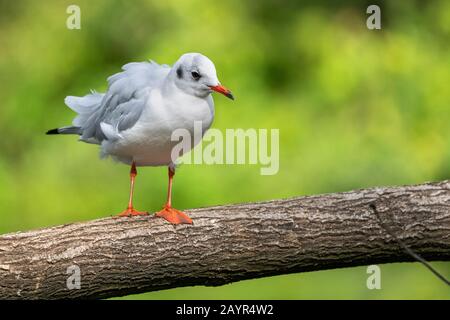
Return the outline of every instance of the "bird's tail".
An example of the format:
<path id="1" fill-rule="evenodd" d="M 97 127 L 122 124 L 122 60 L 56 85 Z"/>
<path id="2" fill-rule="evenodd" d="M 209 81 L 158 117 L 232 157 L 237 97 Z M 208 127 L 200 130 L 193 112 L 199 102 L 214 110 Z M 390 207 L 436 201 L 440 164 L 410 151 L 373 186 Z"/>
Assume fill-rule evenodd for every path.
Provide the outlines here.
<path id="1" fill-rule="evenodd" d="M 89 125 L 89 120 L 93 118 L 91 117 L 97 111 L 105 94 L 98 93 L 93 90 L 91 93 L 83 97 L 79 97 L 69 96 L 65 98 L 65 104 L 70 108 L 78 114 L 73 121 L 72 126 L 67 126 L 53 129 L 49 130 L 46 134 L 50 135 L 57 134 L 72 134 L 83 135 L 83 128 Z"/>
<path id="2" fill-rule="evenodd" d="M 52 129 L 47 131 L 46 133 L 47 135 L 60 134 L 76 134 L 81 135 L 82 133 L 82 129 L 81 127 L 73 126 L 67 126 L 65 127 Z"/>

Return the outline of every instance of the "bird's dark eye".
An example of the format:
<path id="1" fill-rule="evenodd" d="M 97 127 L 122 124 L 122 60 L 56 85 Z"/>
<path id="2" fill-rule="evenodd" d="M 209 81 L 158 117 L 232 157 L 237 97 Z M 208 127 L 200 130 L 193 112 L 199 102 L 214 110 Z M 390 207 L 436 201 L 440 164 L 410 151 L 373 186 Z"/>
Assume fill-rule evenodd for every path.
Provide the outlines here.
<path id="1" fill-rule="evenodd" d="M 197 81 L 198 80 L 202 77 L 201 76 L 198 72 L 194 71 L 192 72 L 191 73 L 191 74 L 194 79 L 195 80 Z"/>

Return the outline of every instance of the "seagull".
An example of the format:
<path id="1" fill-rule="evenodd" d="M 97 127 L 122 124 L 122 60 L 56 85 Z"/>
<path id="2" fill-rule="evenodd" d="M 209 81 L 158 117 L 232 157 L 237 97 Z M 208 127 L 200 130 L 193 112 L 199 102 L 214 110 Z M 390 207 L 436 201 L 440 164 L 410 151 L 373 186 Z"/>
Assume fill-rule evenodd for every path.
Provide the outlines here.
<path id="1" fill-rule="evenodd" d="M 69 134 L 80 135 L 79 140 L 87 143 L 99 145 L 101 158 L 110 157 L 118 161 L 131 166 L 130 175 L 130 189 L 128 207 L 116 217 L 129 217 L 149 214 L 134 209 L 133 204 L 134 185 L 137 174 L 137 167 L 152 166 L 167 166 L 169 179 L 167 200 L 162 210 L 155 214 L 173 224 L 192 224 L 192 220 L 183 212 L 172 207 L 172 184 L 176 166 L 176 159 L 172 159 L 172 149 L 178 142 L 171 139 L 172 132 L 177 129 L 185 129 L 193 136 L 195 122 L 201 122 L 203 135 L 210 127 L 214 118 L 214 104 L 211 92 L 218 92 L 233 100 L 232 92 L 219 82 L 213 62 L 201 53 L 186 53 L 171 67 L 167 65 L 160 65 L 152 61 L 128 63 L 122 67 L 122 72 L 113 75 L 108 78 L 108 90 L 104 93 L 92 92 L 82 97 L 69 96 L 65 97 L 65 104 L 77 114 L 71 125 L 49 130 L 46 134 Z"/>

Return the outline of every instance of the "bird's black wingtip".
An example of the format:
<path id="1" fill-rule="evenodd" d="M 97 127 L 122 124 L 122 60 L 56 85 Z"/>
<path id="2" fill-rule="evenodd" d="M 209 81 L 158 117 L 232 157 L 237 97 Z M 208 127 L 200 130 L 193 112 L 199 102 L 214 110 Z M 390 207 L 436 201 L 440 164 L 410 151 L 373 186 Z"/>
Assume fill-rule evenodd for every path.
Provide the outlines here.
<path id="1" fill-rule="evenodd" d="M 46 132 L 46 135 L 50 135 L 59 134 L 59 132 L 57 128 L 49 130 Z"/>

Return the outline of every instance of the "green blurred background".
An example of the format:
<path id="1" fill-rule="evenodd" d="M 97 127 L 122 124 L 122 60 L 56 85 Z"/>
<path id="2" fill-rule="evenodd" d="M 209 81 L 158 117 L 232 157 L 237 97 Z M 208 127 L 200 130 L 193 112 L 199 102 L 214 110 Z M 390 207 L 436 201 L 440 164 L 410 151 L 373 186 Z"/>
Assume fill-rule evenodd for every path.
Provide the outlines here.
<path id="1" fill-rule="evenodd" d="M 62 103 L 65 95 L 85 95 L 89 89 L 105 90 L 107 78 L 127 62 L 151 59 L 171 65 L 184 52 L 202 52 L 215 62 L 221 82 L 231 88 L 237 98 L 235 103 L 217 95 L 215 128 L 280 128 L 280 172 L 273 176 L 260 176 L 258 166 L 227 165 L 217 166 L 184 165 L 178 171 L 174 189 L 174 204 L 181 209 L 339 191 L 374 186 L 411 184 L 450 178 L 450 1 L 377 1 L 382 9 L 382 30 L 370 31 L 366 27 L 368 1 L 238 1 L 73 0 L 69 1 L 0 0 L 0 233 L 4 233 L 103 217 L 122 210 L 128 198 L 128 167 L 109 160 L 99 161 L 97 146 L 78 143 L 75 136 L 51 137 L 43 135 L 47 129 L 69 124 L 75 114 Z M 382 265 L 382 290 L 366 289 L 366 267 L 306 273 L 245 281 L 216 288 L 190 287 L 143 294 L 131 297 L 151 299 L 265 298 L 269 299 L 326 298 L 450 298 L 449 289 L 420 265 L 413 263 Z M 137 180 L 136 203 L 138 209 L 159 210 L 166 198 L 166 168 L 143 168 Z M 74 3 L 81 7 L 81 30 L 68 30 L 66 7 Z M 433 263 L 445 276 L 450 277 L 450 263 Z"/>

